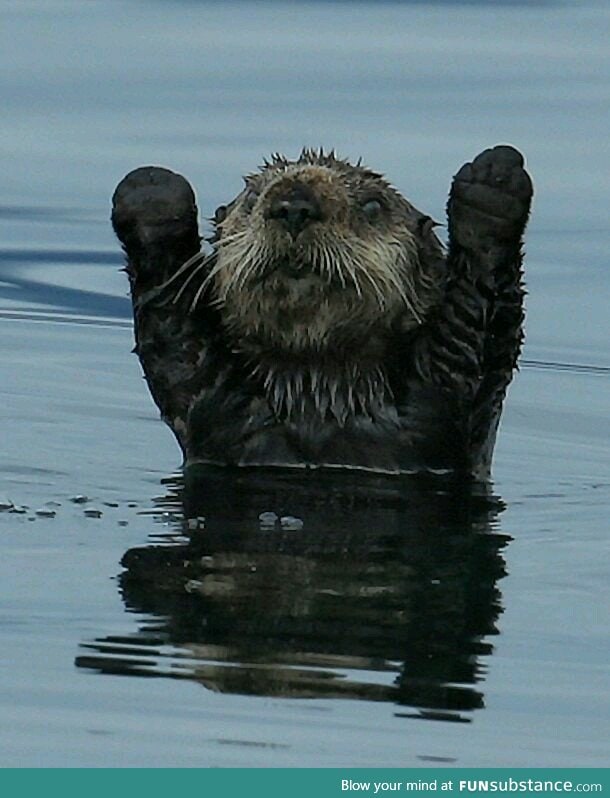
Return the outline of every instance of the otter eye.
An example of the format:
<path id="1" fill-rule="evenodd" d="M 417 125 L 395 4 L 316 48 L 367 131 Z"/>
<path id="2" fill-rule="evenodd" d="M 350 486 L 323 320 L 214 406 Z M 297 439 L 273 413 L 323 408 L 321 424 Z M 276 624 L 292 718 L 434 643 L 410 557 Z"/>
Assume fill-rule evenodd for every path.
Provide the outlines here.
<path id="1" fill-rule="evenodd" d="M 375 198 L 368 198 L 362 205 L 362 210 L 365 215 L 370 219 L 374 219 L 378 217 L 381 212 L 383 208 L 383 204 L 379 199 Z"/>
<path id="2" fill-rule="evenodd" d="M 245 208 L 248 212 L 252 210 L 258 198 L 258 193 L 252 188 L 248 188 L 246 191 L 243 203 Z"/>

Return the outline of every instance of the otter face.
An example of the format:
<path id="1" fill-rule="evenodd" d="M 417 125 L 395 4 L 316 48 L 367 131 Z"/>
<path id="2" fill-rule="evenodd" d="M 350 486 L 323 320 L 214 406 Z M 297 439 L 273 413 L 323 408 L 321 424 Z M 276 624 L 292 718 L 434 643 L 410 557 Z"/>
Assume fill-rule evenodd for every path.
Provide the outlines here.
<path id="1" fill-rule="evenodd" d="M 342 338 L 358 345 L 386 332 L 393 324 L 400 323 L 403 329 L 421 324 L 436 295 L 434 275 L 427 274 L 420 258 L 419 223 L 423 217 L 379 175 L 363 167 L 337 159 L 334 155 L 305 150 L 295 163 L 277 155 L 256 174 L 246 177 L 244 191 L 226 208 L 217 213 L 215 256 L 207 278 L 212 298 L 219 307 L 223 322 L 236 339 L 293 351 L 322 350 L 339 346 Z"/>

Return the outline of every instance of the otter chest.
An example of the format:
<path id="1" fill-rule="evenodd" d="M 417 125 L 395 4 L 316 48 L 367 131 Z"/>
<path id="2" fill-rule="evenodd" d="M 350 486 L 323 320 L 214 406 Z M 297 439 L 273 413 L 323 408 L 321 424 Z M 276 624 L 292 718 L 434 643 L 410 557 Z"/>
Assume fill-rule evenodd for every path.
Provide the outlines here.
<path id="1" fill-rule="evenodd" d="M 442 397 L 414 389 L 410 394 L 410 400 L 401 403 L 387 402 L 378 405 L 373 413 L 353 413 L 340 421 L 332 417 L 321 417 L 314 407 L 305 407 L 285 418 L 278 417 L 266 398 L 242 395 L 238 400 L 234 391 L 222 397 L 217 391 L 205 391 L 193 406 L 189 415 L 189 437 L 186 455 L 187 464 L 203 462 L 244 466 L 324 467 L 357 468 L 392 473 L 452 467 L 456 467 L 464 448 L 461 433 Z"/>

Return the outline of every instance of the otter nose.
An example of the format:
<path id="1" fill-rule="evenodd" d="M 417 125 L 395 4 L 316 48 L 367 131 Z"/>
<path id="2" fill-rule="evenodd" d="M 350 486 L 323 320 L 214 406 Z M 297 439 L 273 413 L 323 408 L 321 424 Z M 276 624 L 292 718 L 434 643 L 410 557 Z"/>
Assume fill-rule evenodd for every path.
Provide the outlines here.
<path id="1" fill-rule="evenodd" d="M 273 200 L 269 208 L 268 217 L 280 222 L 294 238 L 308 225 L 315 221 L 320 221 L 323 217 L 319 202 L 312 191 L 307 186 L 298 185 L 293 187 L 288 191 L 279 195 Z"/>

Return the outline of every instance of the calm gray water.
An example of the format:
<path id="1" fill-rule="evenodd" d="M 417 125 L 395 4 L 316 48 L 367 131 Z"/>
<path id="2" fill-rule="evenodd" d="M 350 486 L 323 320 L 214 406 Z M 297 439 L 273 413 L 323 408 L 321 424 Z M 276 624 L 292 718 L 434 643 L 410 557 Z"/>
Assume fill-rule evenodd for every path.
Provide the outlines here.
<path id="1" fill-rule="evenodd" d="M 610 13 L 607 3 L 321 3 L 89 2 L 0 2 L 1 185 L 0 190 L 0 496 L 24 512 L 0 511 L 0 766 L 608 766 L 609 700 L 610 325 L 608 321 Z M 110 194 L 123 174 L 139 164 L 156 163 L 184 172 L 194 182 L 204 217 L 239 189 L 241 176 L 274 150 L 295 156 L 303 145 L 333 147 L 386 173 L 415 204 L 441 219 L 450 178 L 464 161 L 495 142 L 511 142 L 525 153 L 538 190 L 527 240 L 528 334 L 523 367 L 510 392 L 495 458 L 495 492 L 505 504 L 452 497 L 433 485 L 412 485 L 399 501 L 394 485 L 326 483 L 297 486 L 274 480 L 248 487 L 212 473 L 194 490 L 171 476 L 179 465 L 178 450 L 154 410 L 134 355 L 121 256 L 108 224 Z M 262 510 L 300 517 L 304 529 L 259 526 Z M 183 514 L 206 514 L 206 531 L 186 537 Z"/>

